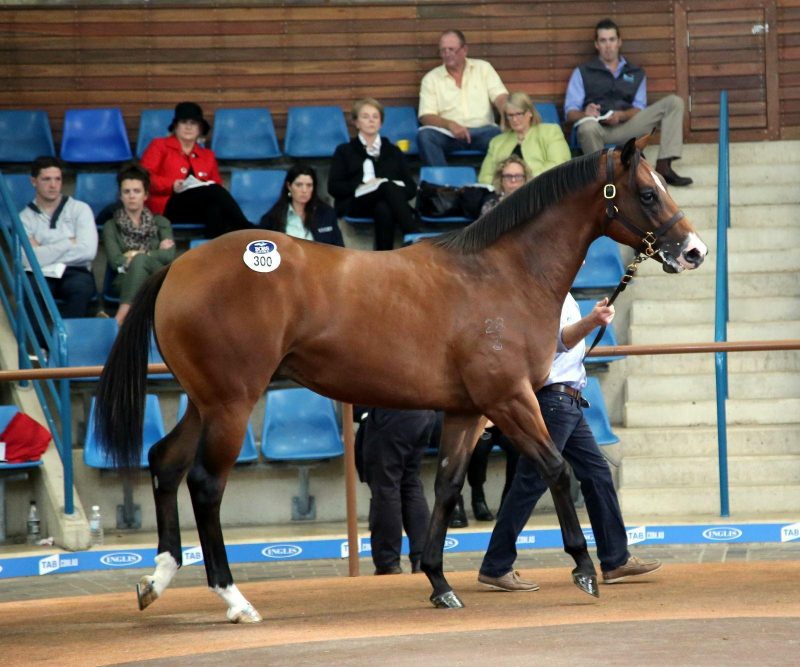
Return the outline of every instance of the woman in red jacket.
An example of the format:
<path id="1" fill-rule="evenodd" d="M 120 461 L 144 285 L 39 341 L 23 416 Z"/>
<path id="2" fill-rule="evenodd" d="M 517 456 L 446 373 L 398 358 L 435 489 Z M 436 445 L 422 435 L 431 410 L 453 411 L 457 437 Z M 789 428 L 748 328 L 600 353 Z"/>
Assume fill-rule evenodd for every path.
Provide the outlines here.
<path id="1" fill-rule="evenodd" d="M 172 134 L 167 137 L 154 139 L 149 145 L 142 157 L 141 164 L 150 174 L 151 187 L 147 206 L 154 214 L 162 214 L 173 223 L 202 223 L 205 227 L 205 237 L 212 238 L 230 231 L 252 227 L 231 195 L 223 186 L 215 156 L 212 151 L 197 144 L 198 137 L 208 135 L 210 124 L 204 119 L 201 107 L 194 102 L 181 102 L 175 106 L 174 118 L 168 129 Z"/>

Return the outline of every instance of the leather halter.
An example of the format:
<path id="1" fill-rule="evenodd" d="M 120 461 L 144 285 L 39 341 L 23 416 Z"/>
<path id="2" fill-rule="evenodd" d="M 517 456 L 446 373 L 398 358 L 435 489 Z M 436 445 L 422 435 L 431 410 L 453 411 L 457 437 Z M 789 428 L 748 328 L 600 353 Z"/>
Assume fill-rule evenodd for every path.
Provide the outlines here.
<path id="1" fill-rule="evenodd" d="M 613 221 L 617 221 L 642 239 L 635 258 L 629 265 L 609 300 L 607 306 L 612 305 L 618 296 L 627 286 L 631 282 L 639 264 L 655 254 L 657 243 L 676 223 L 685 217 L 684 211 L 679 210 L 665 223 L 653 231 L 646 232 L 623 217 L 614 202 L 616 195 L 616 188 L 614 182 L 614 154 L 615 146 L 607 148 L 606 159 L 606 183 L 603 189 L 603 195 L 606 202 L 606 220 L 602 230 L 604 236 L 609 226 Z M 637 149 L 633 157 L 630 172 L 630 190 L 634 191 L 636 173 L 641 155 Z M 602 325 L 584 356 L 584 360 L 600 341 L 606 330 L 606 325 Z"/>

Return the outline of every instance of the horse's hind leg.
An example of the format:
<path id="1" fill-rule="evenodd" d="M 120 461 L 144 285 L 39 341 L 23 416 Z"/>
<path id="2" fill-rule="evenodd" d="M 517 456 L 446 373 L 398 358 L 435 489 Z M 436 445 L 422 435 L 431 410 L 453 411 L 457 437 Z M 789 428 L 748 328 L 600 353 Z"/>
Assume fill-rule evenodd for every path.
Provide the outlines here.
<path id="1" fill-rule="evenodd" d="M 487 415 L 515 445 L 521 453 L 534 461 L 540 474 L 550 488 L 561 529 L 565 552 L 571 556 L 577 565 L 572 572 L 574 583 L 583 591 L 595 597 L 599 596 L 596 571 L 590 556 L 570 492 L 570 481 L 564 460 L 549 436 L 539 405 L 531 388 L 492 411 Z"/>
<path id="2" fill-rule="evenodd" d="M 188 484 L 204 559 L 209 587 L 228 604 L 227 617 L 232 623 L 256 623 L 263 619 L 256 610 L 244 597 L 235 585 L 229 567 L 220 520 L 220 507 L 229 473 L 239 453 L 244 438 L 251 405 L 227 404 L 209 409 L 204 416 L 199 449 L 188 476 Z"/>
<path id="3" fill-rule="evenodd" d="M 447 525 L 463 485 L 471 453 L 476 443 L 480 425 L 485 421 L 481 415 L 449 415 L 445 417 L 439 451 L 438 468 L 435 483 L 435 500 L 421 562 L 421 569 L 427 576 L 433 588 L 430 599 L 434 606 L 444 608 L 460 608 L 464 606 L 452 589 L 443 574 L 443 554 Z"/>
<path id="4" fill-rule="evenodd" d="M 148 456 L 158 529 L 158 544 L 155 570 L 153 574 L 144 576 L 137 585 L 137 594 L 140 611 L 161 596 L 180 567 L 182 560 L 177 497 L 178 489 L 194 459 L 199 437 L 199 420 L 196 410 L 192 410 L 191 406 L 180 423 L 150 450 Z"/>

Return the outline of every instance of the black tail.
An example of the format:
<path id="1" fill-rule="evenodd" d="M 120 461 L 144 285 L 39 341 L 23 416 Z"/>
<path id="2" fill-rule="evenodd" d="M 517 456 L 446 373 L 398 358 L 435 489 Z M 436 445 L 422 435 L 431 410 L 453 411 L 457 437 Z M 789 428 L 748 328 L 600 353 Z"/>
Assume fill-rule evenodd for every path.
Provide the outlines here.
<path id="1" fill-rule="evenodd" d="M 150 337 L 154 322 L 155 301 L 170 267 L 165 267 L 147 279 L 137 294 L 123 323 L 100 378 L 96 394 L 94 427 L 100 446 L 116 467 L 131 470 L 138 468 L 142 450 L 143 425 L 147 371 Z"/>

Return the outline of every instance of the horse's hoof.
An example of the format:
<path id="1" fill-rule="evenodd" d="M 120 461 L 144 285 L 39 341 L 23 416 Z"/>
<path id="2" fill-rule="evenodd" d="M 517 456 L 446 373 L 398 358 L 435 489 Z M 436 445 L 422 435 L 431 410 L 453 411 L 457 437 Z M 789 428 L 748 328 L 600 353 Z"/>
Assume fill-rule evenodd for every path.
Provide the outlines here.
<path id="1" fill-rule="evenodd" d="M 438 595 L 431 594 L 430 600 L 436 608 L 448 608 L 455 609 L 464 607 L 463 603 L 452 590 Z"/>
<path id="2" fill-rule="evenodd" d="M 148 576 L 143 576 L 137 584 L 136 588 L 139 610 L 143 610 L 155 601 L 159 596 L 157 592 L 155 591 L 152 578 Z"/>
<path id="3" fill-rule="evenodd" d="M 573 572 L 573 580 L 576 586 L 584 592 L 594 597 L 599 598 L 599 592 L 596 574 L 586 574 L 578 572 Z"/>
<path id="4" fill-rule="evenodd" d="M 248 605 L 247 607 L 229 609 L 227 613 L 227 617 L 231 623 L 253 624 L 262 622 L 262 617 L 252 605 Z"/>

